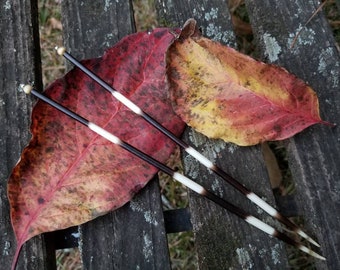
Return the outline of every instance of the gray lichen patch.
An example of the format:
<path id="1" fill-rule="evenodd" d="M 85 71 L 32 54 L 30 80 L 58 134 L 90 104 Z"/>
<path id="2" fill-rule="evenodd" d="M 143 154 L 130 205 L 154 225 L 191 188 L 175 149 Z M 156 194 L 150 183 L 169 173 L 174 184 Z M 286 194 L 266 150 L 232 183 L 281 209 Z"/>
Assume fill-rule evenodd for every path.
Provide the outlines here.
<path id="1" fill-rule="evenodd" d="M 249 253 L 248 253 L 247 249 L 243 248 L 237 248 L 236 251 L 238 261 L 242 268 L 243 269 L 252 269 L 254 266 L 254 264 L 250 257 Z"/>
<path id="2" fill-rule="evenodd" d="M 263 41 L 265 48 L 265 54 L 271 62 L 274 62 L 278 60 L 279 59 L 279 55 L 282 51 L 281 47 L 278 43 L 276 39 L 269 34 L 271 33 L 264 33 L 263 36 Z"/>
<path id="3" fill-rule="evenodd" d="M 192 130 L 190 130 L 189 133 L 189 137 L 190 141 L 194 144 L 195 147 L 198 147 L 205 144 L 207 141 L 207 137 L 206 137 L 203 135 L 199 133 Z"/>
<path id="4" fill-rule="evenodd" d="M 254 262 L 252 261 L 250 253 L 251 253 L 253 257 L 255 253 L 256 255 L 263 259 L 271 260 L 270 265 L 281 265 L 280 257 L 282 256 L 281 252 L 282 248 L 281 244 L 274 244 L 276 245 L 269 247 L 271 248 L 262 248 L 260 249 L 256 246 L 250 244 L 246 247 L 240 247 L 236 248 L 237 259 L 243 270 L 244 269 L 253 269 L 254 265 Z"/>
<path id="5" fill-rule="evenodd" d="M 204 15 L 205 20 L 210 21 L 211 19 L 215 19 L 218 18 L 218 10 L 220 9 L 216 8 L 211 8 L 210 11 L 206 12 Z"/>
<path id="6" fill-rule="evenodd" d="M 316 34 L 314 30 L 310 28 L 304 27 L 300 25 L 297 29 L 295 33 L 290 33 L 287 40 L 287 48 L 291 48 L 294 49 L 294 47 L 306 46 L 310 46 L 314 44 L 315 40 L 315 36 Z M 297 50 L 293 50 L 293 52 L 297 53 Z M 299 45 L 301 46 L 296 46 Z"/>
<path id="7" fill-rule="evenodd" d="M 280 257 L 283 254 L 279 253 L 282 251 L 282 246 L 281 248 L 280 244 L 274 244 L 276 245 L 269 247 L 271 248 L 263 248 L 258 251 L 258 253 L 261 258 L 271 258 L 272 261 L 274 265 L 278 265 L 281 264 Z"/>
<path id="8" fill-rule="evenodd" d="M 145 209 L 139 203 L 134 201 L 130 201 L 130 206 L 133 211 L 138 212 L 143 214 L 144 216 L 145 221 L 152 225 L 156 226 L 159 224 L 156 218 L 155 219 L 155 214 L 152 213 L 152 211 Z"/>
<path id="9" fill-rule="evenodd" d="M 153 253 L 153 247 L 152 243 L 151 238 L 144 230 L 143 233 L 143 254 L 146 261 L 149 262 L 151 257 L 152 257 Z"/>
<path id="10" fill-rule="evenodd" d="M 233 154 L 239 147 L 240 146 L 236 146 L 238 145 L 232 143 L 228 143 L 226 146 L 227 149 L 229 153 Z"/>
<path id="11" fill-rule="evenodd" d="M 6 10 L 10 10 L 11 8 L 11 1 L 8 0 L 4 3 L 3 8 Z"/>
<path id="12" fill-rule="evenodd" d="M 192 129 L 189 133 L 189 137 L 191 142 L 193 143 L 195 147 L 199 147 L 203 148 L 200 152 L 209 159 L 213 162 L 215 162 L 218 157 L 220 152 L 224 150 L 226 147 L 226 143 L 222 140 L 210 140 L 205 136 L 193 130 Z"/>
<path id="13" fill-rule="evenodd" d="M 107 48 L 111 46 L 112 45 L 115 38 L 115 35 L 118 33 L 110 33 L 106 35 L 105 34 L 104 42 L 103 40 L 102 46 L 103 48 Z"/>
<path id="14" fill-rule="evenodd" d="M 231 31 L 223 31 L 222 27 L 220 26 L 216 26 L 215 24 L 211 23 L 209 23 L 207 28 L 206 29 L 206 35 L 213 40 L 224 43 L 224 44 L 228 44 L 232 46 L 235 45 L 233 44 L 235 43 L 230 41 L 234 39 L 234 33 Z"/>
<path id="15" fill-rule="evenodd" d="M 112 4 L 112 1 L 108 0 L 105 0 L 104 11 L 107 12 Z"/>
<path id="16" fill-rule="evenodd" d="M 186 157 L 185 155 L 183 162 L 184 160 L 185 168 L 185 174 L 189 176 L 190 178 L 197 179 L 199 175 L 199 171 L 200 165 L 192 156 L 188 155 Z"/>
<path id="17" fill-rule="evenodd" d="M 190 141 L 197 150 L 204 156 L 214 163 L 219 159 L 220 153 L 226 149 L 227 145 L 223 140 L 210 140 L 205 136 L 193 130 L 190 130 L 188 135 Z M 199 177 L 204 177 L 201 175 L 199 176 L 199 170 L 204 167 L 193 157 L 189 155 L 185 155 L 184 159 L 185 169 L 185 173 L 191 178 L 196 179 Z M 213 174 L 213 172 L 209 170 L 206 171 L 210 173 L 208 174 Z M 220 190 L 221 189 L 216 186 L 216 189 Z"/>
<path id="18" fill-rule="evenodd" d="M 339 71 L 339 62 L 336 63 L 336 68 L 330 68 L 330 63 L 333 63 L 333 59 L 337 56 L 334 55 L 334 50 L 330 47 L 321 50 L 319 56 L 318 72 L 323 76 L 329 80 L 331 81 L 331 85 L 334 87 L 338 87 L 339 85 L 339 77 L 340 75 L 338 69 Z"/>
<path id="19" fill-rule="evenodd" d="M 144 217 L 147 222 L 156 226 L 158 225 L 158 221 L 155 218 L 151 211 L 145 211 L 144 213 Z"/>
<path id="20" fill-rule="evenodd" d="M 211 186 L 211 187 L 214 193 L 220 196 L 221 197 L 223 197 L 224 193 L 222 183 L 221 185 L 221 181 L 219 181 L 216 179 L 215 178 Z"/>
<path id="21" fill-rule="evenodd" d="M 271 251 L 271 256 L 272 260 L 274 263 L 276 265 L 281 263 L 280 258 L 281 247 L 280 244 L 276 244 L 271 248 L 270 253 Z"/>
<path id="22" fill-rule="evenodd" d="M 11 253 L 9 251 L 11 247 L 11 242 L 9 241 L 5 241 L 4 246 L 2 253 L 3 256 L 7 256 Z"/>
<path id="23" fill-rule="evenodd" d="M 199 9 L 194 8 L 192 14 L 193 12 L 194 17 L 205 18 L 203 19 L 207 22 L 207 26 L 205 30 L 204 28 L 204 35 L 213 40 L 232 46 L 236 45 L 234 44 L 235 36 L 233 31 L 226 30 L 222 25 L 220 25 L 216 24 L 217 19 L 226 15 L 221 10 L 220 12 L 219 8 L 215 7 L 210 8 L 210 10 L 206 10 L 202 7 L 203 8 Z"/>

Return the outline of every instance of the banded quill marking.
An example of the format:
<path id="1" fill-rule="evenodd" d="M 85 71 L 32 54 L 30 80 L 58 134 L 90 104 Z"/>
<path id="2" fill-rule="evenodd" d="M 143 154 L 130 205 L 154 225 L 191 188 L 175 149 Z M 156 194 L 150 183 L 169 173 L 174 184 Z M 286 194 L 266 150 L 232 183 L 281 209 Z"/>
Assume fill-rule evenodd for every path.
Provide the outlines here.
<path id="1" fill-rule="evenodd" d="M 249 216 L 245 218 L 245 221 L 272 236 L 279 239 L 288 244 L 293 246 L 302 251 L 312 256 L 321 260 L 326 260 L 326 258 L 322 256 L 310 249 L 300 243 L 297 242 L 291 238 L 284 234 L 276 230 L 267 224 L 253 216 Z"/>
<path id="2" fill-rule="evenodd" d="M 190 155 L 197 159 L 200 163 L 213 171 L 223 179 L 244 195 L 250 200 L 274 218 L 285 225 L 290 229 L 314 245 L 320 247 L 318 243 L 309 236 L 299 227 L 272 207 L 258 196 L 220 168 L 192 147 L 176 136 L 170 131 L 164 127 L 152 117 L 145 112 L 135 104 L 104 81 L 91 71 L 84 66 L 70 54 L 66 50 L 64 47 L 55 47 L 58 54 L 63 56 L 87 75 L 100 85 L 131 110 L 145 119 L 149 123 L 168 137 L 181 147 Z M 253 194 L 249 198 L 248 194 Z M 257 198 L 252 198 L 254 194 Z"/>
<path id="3" fill-rule="evenodd" d="M 172 177 L 190 189 L 212 201 L 241 218 L 251 225 L 266 233 L 271 235 L 288 244 L 298 248 L 308 254 L 321 260 L 325 260 L 325 258 L 299 243 L 291 238 L 246 212 L 242 209 L 234 205 L 212 193 L 207 190 L 202 186 L 198 184 L 189 178 L 177 172 L 148 155 L 122 140 L 110 132 L 70 110 L 65 107 L 33 89 L 33 87 L 29 85 L 21 85 L 21 87 L 26 94 L 32 94 L 75 120 L 86 126 L 97 134 L 126 150 Z"/>

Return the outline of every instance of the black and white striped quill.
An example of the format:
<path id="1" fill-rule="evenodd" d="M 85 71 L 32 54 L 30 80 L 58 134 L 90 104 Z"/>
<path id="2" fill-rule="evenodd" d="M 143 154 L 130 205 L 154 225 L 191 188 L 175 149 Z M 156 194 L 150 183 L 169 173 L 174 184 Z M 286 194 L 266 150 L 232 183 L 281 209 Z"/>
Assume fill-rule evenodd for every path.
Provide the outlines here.
<path id="1" fill-rule="evenodd" d="M 296 241 L 267 224 L 238 207 L 230 203 L 205 189 L 205 188 L 187 177 L 177 172 L 156 160 L 152 157 L 142 152 L 131 145 L 123 141 L 111 133 L 101 127 L 70 110 L 65 107 L 33 89 L 33 87 L 29 85 L 22 85 L 21 87 L 26 94 L 32 94 L 77 121 L 86 126 L 91 130 L 113 143 L 119 146 L 167 174 L 171 176 L 176 180 L 197 193 L 216 203 L 244 220 L 248 223 L 268 234 L 279 239 L 288 244 L 293 246 L 310 255 L 321 260 L 325 260 L 325 258 L 300 243 Z"/>
<path id="2" fill-rule="evenodd" d="M 280 213 L 273 207 L 266 202 L 253 192 L 232 177 L 223 170 L 185 142 L 176 136 L 170 131 L 164 127 L 151 116 L 145 112 L 133 102 L 109 85 L 95 74 L 84 66 L 70 54 L 66 50 L 64 47 L 56 47 L 57 53 L 63 56 L 106 90 L 111 93 L 113 97 L 114 97 L 135 113 L 139 115 L 185 150 L 190 155 L 196 159 L 206 167 L 210 169 L 231 185 L 245 196 L 251 201 L 270 215 L 288 227 L 288 228 L 307 240 L 315 246 L 320 247 L 318 243 L 306 234 L 304 231 L 291 221 Z"/>

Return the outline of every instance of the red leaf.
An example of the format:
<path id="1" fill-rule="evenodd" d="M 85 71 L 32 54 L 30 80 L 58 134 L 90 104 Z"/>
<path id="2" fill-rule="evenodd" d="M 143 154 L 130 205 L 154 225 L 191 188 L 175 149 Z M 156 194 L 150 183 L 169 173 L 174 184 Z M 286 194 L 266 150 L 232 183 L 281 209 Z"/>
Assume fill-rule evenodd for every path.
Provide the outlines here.
<path id="1" fill-rule="evenodd" d="M 130 200 L 133 195 L 142 188 L 157 171 L 156 169 L 109 142 L 40 100 L 33 109 L 31 130 L 33 135 L 32 140 L 22 153 L 21 160 L 14 169 L 8 182 L 8 194 L 11 207 L 11 218 L 19 249 L 25 241 L 38 234 L 80 224 L 121 206 Z M 165 82 L 165 53 L 173 38 L 167 29 L 157 29 L 150 33 L 139 33 L 128 36 L 108 51 L 101 58 L 83 61 L 85 65 L 155 118 L 166 127 L 178 135 L 182 132 L 185 125 L 174 113 L 167 99 L 168 88 Z M 54 82 L 45 92 L 50 97 L 95 123 L 103 127 L 119 137 L 162 162 L 166 161 L 174 149 L 174 144 L 153 128 L 141 118 L 122 105 L 108 93 L 77 69 L 73 69 L 64 77 Z"/>
<path id="2" fill-rule="evenodd" d="M 324 122 L 320 119 L 318 101 L 316 93 L 302 81 L 282 68 L 260 62 L 238 52 L 231 48 L 210 40 L 201 36 L 194 20 L 189 20 L 183 29 L 179 39 L 175 41 L 168 51 L 168 75 L 174 110 L 189 125 L 210 138 L 220 138 L 241 145 L 251 145 L 270 140 L 280 140 L 290 137 L 311 125 Z"/>

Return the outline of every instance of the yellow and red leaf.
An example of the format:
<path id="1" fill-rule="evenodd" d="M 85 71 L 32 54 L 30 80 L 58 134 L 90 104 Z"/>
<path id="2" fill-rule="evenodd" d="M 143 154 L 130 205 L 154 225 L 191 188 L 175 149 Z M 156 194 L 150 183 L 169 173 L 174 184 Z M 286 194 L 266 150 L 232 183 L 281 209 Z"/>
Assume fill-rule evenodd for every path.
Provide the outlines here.
<path id="1" fill-rule="evenodd" d="M 202 37 L 194 21 L 189 19 L 178 38 L 169 49 L 167 57 L 168 73 L 172 102 L 175 112 L 191 127 L 211 138 L 218 138 L 241 145 L 251 145 L 270 140 L 281 140 L 290 137 L 311 125 L 322 122 L 320 118 L 318 100 L 315 92 L 301 80 L 280 67 L 263 63 L 255 60 L 215 41 Z"/>

